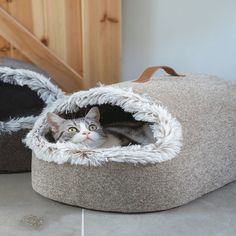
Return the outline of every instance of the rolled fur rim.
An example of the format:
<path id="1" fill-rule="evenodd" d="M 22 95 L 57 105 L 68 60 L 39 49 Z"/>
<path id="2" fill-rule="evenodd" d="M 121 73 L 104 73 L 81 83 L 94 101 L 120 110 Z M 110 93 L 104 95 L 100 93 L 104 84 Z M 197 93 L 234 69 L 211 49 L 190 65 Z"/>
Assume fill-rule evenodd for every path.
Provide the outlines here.
<path id="1" fill-rule="evenodd" d="M 114 86 L 102 86 L 85 91 L 81 91 L 58 100 L 49 107 L 41 114 L 34 127 L 29 133 L 25 140 L 28 147 L 31 148 L 38 158 L 50 162 L 54 162 L 60 164 L 66 163 L 97 166 L 109 161 L 118 162 L 124 162 L 145 164 L 162 162 L 174 158 L 180 151 L 182 143 L 182 131 L 180 123 L 175 119 L 161 103 L 150 98 L 146 95 L 139 94 L 132 91 L 132 89 L 124 89 Z M 144 146 L 138 145 L 132 145 L 123 147 L 101 148 L 96 149 L 80 148 L 76 145 L 68 142 L 60 143 L 50 143 L 45 137 L 49 130 L 47 122 L 47 112 L 54 112 L 60 114 L 66 114 L 75 112 L 82 108 L 89 106 L 98 106 L 108 104 L 122 108 L 124 112 L 131 113 L 135 120 L 153 123 L 150 126 L 156 142 Z"/>
<path id="2" fill-rule="evenodd" d="M 49 80 L 51 79 L 44 76 L 45 75 L 26 69 L 16 69 L 9 67 L 0 67 L 0 82 L 8 84 L 22 86 L 26 86 L 32 90 L 36 92 L 40 99 L 47 105 L 56 100 L 64 96 L 63 92 Z M 29 116 L 10 118 L 6 121 L 0 121 L 0 134 L 16 132 L 22 129 L 32 129 L 33 125 L 37 118 L 37 116 L 31 115 Z"/>

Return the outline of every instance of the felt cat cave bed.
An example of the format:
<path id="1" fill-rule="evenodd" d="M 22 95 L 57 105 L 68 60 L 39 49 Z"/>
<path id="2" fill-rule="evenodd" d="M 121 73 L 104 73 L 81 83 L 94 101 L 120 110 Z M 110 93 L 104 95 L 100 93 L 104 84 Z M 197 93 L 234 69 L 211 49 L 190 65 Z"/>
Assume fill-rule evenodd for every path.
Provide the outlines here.
<path id="1" fill-rule="evenodd" d="M 64 96 L 61 90 L 49 80 L 48 75 L 43 71 L 32 65 L 8 58 L 1 58 L 0 61 L 0 173 L 19 172 L 31 170 L 31 151 L 22 143 L 22 139 L 32 127 L 38 116 L 46 105 L 54 101 L 58 98 Z"/>
<path id="2" fill-rule="evenodd" d="M 33 150 L 32 171 L 32 185 L 34 190 L 45 197 L 64 203 L 91 209 L 106 211 L 129 213 L 159 211 L 179 206 L 189 202 L 236 179 L 236 85 L 230 82 L 221 80 L 212 76 L 187 74 L 183 76 L 179 75 L 172 69 L 168 67 L 163 67 L 170 75 L 154 78 L 150 78 L 153 72 L 161 67 L 153 67 L 146 70 L 139 80 L 94 88 L 87 91 L 80 91 L 57 101 L 43 112 L 26 138 L 27 145 Z M 114 118 L 119 122 L 129 120 L 146 122 L 151 129 L 156 142 L 144 145 L 132 145 L 124 147 L 115 147 L 104 149 L 82 149 L 72 143 L 50 143 L 46 137 L 48 130 L 46 116 L 47 112 L 54 112 L 60 115 L 76 114 L 85 108 L 97 105 L 101 111 L 101 123 L 111 122 Z"/>

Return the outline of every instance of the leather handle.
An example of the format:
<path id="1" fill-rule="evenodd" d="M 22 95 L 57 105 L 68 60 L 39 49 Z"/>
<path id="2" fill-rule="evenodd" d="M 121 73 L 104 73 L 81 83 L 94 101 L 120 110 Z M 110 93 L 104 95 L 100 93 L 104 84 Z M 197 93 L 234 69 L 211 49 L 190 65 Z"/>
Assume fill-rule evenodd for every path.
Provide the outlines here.
<path id="1" fill-rule="evenodd" d="M 138 79 L 133 82 L 143 83 L 147 81 L 152 77 L 155 72 L 157 72 L 157 71 L 162 69 L 163 70 L 168 74 L 172 76 L 182 76 L 178 74 L 173 68 L 166 66 L 155 66 L 153 67 L 148 67 L 142 74 L 139 78 L 140 79 Z"/>

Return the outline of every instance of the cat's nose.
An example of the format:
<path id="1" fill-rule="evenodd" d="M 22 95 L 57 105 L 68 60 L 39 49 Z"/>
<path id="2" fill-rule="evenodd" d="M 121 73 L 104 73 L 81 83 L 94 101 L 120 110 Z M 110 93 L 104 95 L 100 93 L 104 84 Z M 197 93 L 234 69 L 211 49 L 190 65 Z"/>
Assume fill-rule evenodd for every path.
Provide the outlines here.
<path id="1" fill-rule="evenodd" d="M 89 135 L 90 134 L 89 130 L 88 132 L 83 132 L 82 135 Z"/>

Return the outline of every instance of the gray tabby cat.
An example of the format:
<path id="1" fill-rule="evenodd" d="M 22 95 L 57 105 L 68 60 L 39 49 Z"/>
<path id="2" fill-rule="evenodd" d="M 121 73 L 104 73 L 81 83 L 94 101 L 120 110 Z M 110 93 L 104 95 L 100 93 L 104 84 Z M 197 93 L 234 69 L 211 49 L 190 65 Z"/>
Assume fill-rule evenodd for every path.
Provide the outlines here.
<path id="1" fill-rule="evenodd" d="M 98 107 L 94 107 L 89 110 L 86 116 L 82 118 L 72 119 L 64 119 L 54 113 L 48 113 L 47 117 L 50 128 L 55 141 L 57 142 L 63 141 L 61 142 L 69 141 L 73 143 L 88 147 L 89 148 L 108 148 L 116 146 L 127 146 L 131 144 L 143 144 L 143 145 L 154 142 L 152 132 L 149 125 L 138 122 L 119 122 L 107 125 L 106 127 L 102 127 L 99 121 L 100 119 L 100 113 Z"/>
<path id="2" fill-rule="evenodd" d="M 115 146 L 121 146 L 122 144 L 121 140 L 113 135 L 105 132 L 99 121 L 100 119 L 100 113 L 98 107 L 92 107 L 89 111 L 85 117 L 76 119 L 69 119 L 67 120 L 62 118 L 54 113 L 48 113 L 47 117 L 48 123 L 51 129 L 54 138 L 56 142 L 61 141 L 69 141 L 73 143 L 82 145 L 89 148 L 101 148 L 99 147 L 107 148 Z"/>

